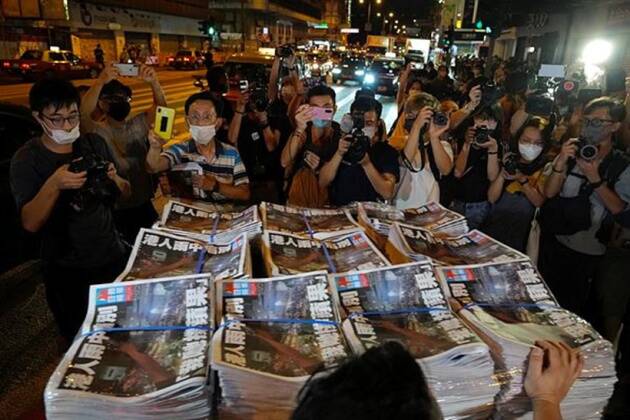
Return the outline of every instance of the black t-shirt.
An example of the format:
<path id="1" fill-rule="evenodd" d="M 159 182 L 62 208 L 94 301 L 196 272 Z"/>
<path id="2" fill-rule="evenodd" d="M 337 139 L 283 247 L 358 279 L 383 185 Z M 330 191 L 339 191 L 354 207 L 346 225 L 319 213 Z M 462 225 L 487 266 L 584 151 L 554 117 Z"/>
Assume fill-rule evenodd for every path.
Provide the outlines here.
<path id="1" fill-rule="evenodd" d="M 375 201 L 378 199 L 382 199 L 373 187 L 364 170 L 360 164 L 350 165 L 342 161 L 339 167 L 335 178 L 330 186 L 330 201 L 332 205 L 341 206 L 348 204 L 355 201 Z M 395 176 L 397 182 L 399 181 L 400 173 L 398 157 L 398 152 L 391 146 L 384 142 L 378 142 L 373 144 L 368 152 L 370 159 L 379 173 L 388 173 Z M 331 159 L 337 149 L 339 140 L 331 142 L 325 155 L 327 161 Z"/>
<path id="2" fill-rule="evenodd" d="M 238 150 L 240 154 L 247 171 L 248 176 L 252 182 L 259 180 L 277 180 L 279 176 L 282 180 L 281 172 L 280 155 L 282 149 L 280 145 L 270 152 L 266 145 L 264 137 L 263 130 L 257 122 L 246 116 L 243 116 L 238 139 Z"/>
<path id="3" fill-rule="evenodd" d="M 42 238 L 42 259 L 69 267 L 91 268 L 103 266 L 123 256 L 125 249 L 115 228 L 112 213 L 112 206 L 98 202 L 82 211 L 78 212 L 71 208 L 70 203 L 78 190 L 62 190 L 52 210 L 50 217 L 39 232 Z M 25 144 L 16 152 L 11 161 L 10 178 L 11 187 L 18 211 L 35 197 L 48 178 L 62 165 L 70 163 L 73 159 L 73 153 L 63 154 L 54 153 L 45 147 L 40 138 L 36 137 Z M 90 151 L 110 162 L 115 162 L 108 147 L 100 135 L 90 134 L 76 140 L 74 147 Z"/>
<path id="4" fill-rule="evenodd" d="M 271 128 L 280 132 L 280 140 L 279 145 L 280 151 L 285 146 L 293 130 L 290 120 L 287 113 L 288 111 L 288 107 L 281 99 L 275 99 L 270 105 L 268 111 L 268 117 Z"/>

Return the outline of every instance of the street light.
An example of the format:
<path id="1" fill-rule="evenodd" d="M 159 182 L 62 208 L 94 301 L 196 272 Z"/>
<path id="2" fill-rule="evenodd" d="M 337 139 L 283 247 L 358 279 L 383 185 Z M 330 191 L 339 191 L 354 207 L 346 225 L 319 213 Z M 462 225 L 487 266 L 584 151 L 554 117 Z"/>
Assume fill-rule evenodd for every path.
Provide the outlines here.
<path id="1" fill-rule="evenodd" d="M 377 17 L 381 17 L 381 13 L 379 11 L 377 14 Z"/>
<path id="2" fill-rule="evenodd" d="M 397 20 L 395 20 L 395 23 L 397 24 L 400 22 Z"/>
<path id="3" fill-rule="evenodd" d="M 390 23 L 389 22 L 389 20 L 385 19 L 384 22 L 386 24 Z"/>
<path id="4" fill-rule="evenodd" d="M 389 12 L 389 16 L 390 18 L 394 16 L 394 13 L 393 12 Z"/>
<path id="5" fill-rule="evenodd" d="M 406 25 L 402 25 L 402 28 L 405 29 L 406 29 Z"/>

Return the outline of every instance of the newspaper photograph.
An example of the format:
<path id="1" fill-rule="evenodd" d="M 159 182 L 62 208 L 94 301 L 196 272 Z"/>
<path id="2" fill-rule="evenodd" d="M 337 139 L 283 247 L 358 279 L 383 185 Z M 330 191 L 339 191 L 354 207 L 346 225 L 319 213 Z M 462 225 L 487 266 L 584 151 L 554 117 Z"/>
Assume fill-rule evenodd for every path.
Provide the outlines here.
<path id="1" fill-rule="evenodd" d="M 436 202 L 430 202 L 415 209 L 408 209 L 404 210 L 404 223 L 407 224 L 422 227 L 431 231 L 443 229 L 450 225 L 458 223 L 466 223 L 465 216 L 450 210 Z"/>
<path id="2" fill-rule="evenodd" d="M 193 186 L 193 175 L 203 175 L 203 170 L 201 166 L 194 162 L 190 162 L 173 166 L 170 170 L 166 172 L 163 176 L 165 176 L 168 184 L 166 191 L 162 191 L 165 195 L 169 195 L 173 197 L 179 197 L 189 199 L 197 199 L 206 197 L 206 193 L 202 190 Z"/>
<path id="3" fill-rule="evenodd" d="M 215 279 L 244 276 L 248 247 L 247 237 L 244 233 L 227 244 L 207 244 L 189 237 L 174 235 L 163 231 L 143 228 L 138 235 L 125 269 L 115 281 L 123 281 L 188 275 L 199 273 L 211 273 Z"/>

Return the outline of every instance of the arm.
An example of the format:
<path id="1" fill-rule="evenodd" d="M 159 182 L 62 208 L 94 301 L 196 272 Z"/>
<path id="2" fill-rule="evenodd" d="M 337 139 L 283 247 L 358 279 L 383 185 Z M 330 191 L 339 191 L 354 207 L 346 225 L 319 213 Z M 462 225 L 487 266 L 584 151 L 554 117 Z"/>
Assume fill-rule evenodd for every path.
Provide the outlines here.
<path id="1" fill-rule="evenodd" d="M 170 168 L 170 161 L 166 157 L 161 155 L 162 151 L 162 140 L 157 134 L 156 135 L 151 127 L 148 133 L 148 137 L 150 145 L 149 150 L 147 154 L 146 161 L 146 168 L 149 173 L 157 173 L 165 171 Z"/>
<path id="2" fill-rule="evenodd" d="M 530 202 L 537 208 L 541 207 L 544 203 L 545 197 L 539 190 L 536 186 L 533 186 L 528 183 L 522 184 L 522 191 Z"/>
<path id="3" fill-rule="evenodd" d="M 406 93 L 405 95 L 408 80 L 411 69 L 411 63 L 409 63 L 406 68 L 402 71 L 400 75 L 398 93 L 397 91 L 396 100 L 397 108 L 399 113 L 403 110 L 404 104 Z"/>
<path id="4" fill-rule="evenodd" d="M 131 187 L 129 182 L 118 175 L 116 168 L 114 164 L 110 162 L 109 167 L 107 173 L 108 177 L 114 181 L 121 193 L 123 197 L 128 198 L 131 194 Z"/>
<path id="5" fill-rule="evenodd" d="M 455 169 L 454 174 L 456 178 L 462 178 L 466 172 L 468 164 L 468 159 L 470 154 L 470 150 L 472 142 L 474 135 L 474 127 L 469 127 L 466 132 L 465 137 L 464 143 L 459 153 L 455 162 Z"/>
<path id="6" fill-rule="evenodd" d="M 333 181 L 337 174 L 338 169 L 342 161 L 344 155 L 347 151 L 351 143 L 346 138 L 350 136 L 346 136 L 345 138 L 339 140 L 338 144 L 338 148 L 333 156 L 329 161 L 324 164 L 320 171 L 319 176 L 319 183 L 320 187 L 325 188 L 329 186 Z"/>
<path id="7" fill-rule="evenodd" d="M 153 97 L 153 105 L 146 111 L 147 120 L 151 122 L 151 118 L 155 115 L 156 109 L 159 106 L 168 107 L 167 102 L 162 88 L 158 80 L 156 71 L 150 66 L 141 65 L 139 71 L 139 77 L 150 85 L 152 91 Z"/>
<path id="8" fill-rule="evenodd" d="M 361 165 L 375 190 L 378 194 L 386 200 L 392 199 L 394 195 L 396 183 L 396 179 L 394 175 L 388 173 L 380 174 L 369 158 L 369 155 L 367 155 L 361 163 Z"/>
<path id="9" fill-rule="evenodd" d="M 441 141 L 441 137 L 449 128 L 449 122 L 443 126 L 437 126 L 431 120 L 429 127 L 430 142 L 434 158 L 439 171 L 441 175 L 446 175 L 450 173 L 453 168 L 453 159 L 446 151 Z"/>
<path id="10" fill-rule="evenodd" d="M 502 193 L 505 182 L 505 174 L 502 172 L 495 180 L 491 182 L 488 192 L 488 201 L 492 204 L 496 203 L 500 197 Z"/>
<path id="11" fill-rule="evenodd" d="M 593 190 L 599 195 L 599 196 L 607 209 L 612 215 L 616 215 L 625 210 L 627 204 L 615 191 L 613 186 L 609 186 L 604 182 Z M 598 159 L 591 161 L 585 161 L 581 159 L 577 159 L 577 164 L 585 175 L 590 184 L 599 183 L 602 179 L 599 173 L 599 166 L 602 160 Z"/>
<path id="12" fill-rule="evenodd" d="M 500 172 L 500 168 L 498 156 L 498 146 L 497 142 L 493 137 L 489 137 L 490 141 L 480 147 L 487 149 L 488 156 L 487 163 L 487 174 L 488 180 L 492 182 L 498 177 Z"/>
<path id="13" fill-rule="evenodd" d="M 481 100 L 481 95 L 482 95 L 480 86 L 474 86 L 470 91 L 469 95 L 470 101 L 464 106 L 460 109 L 452 113 L 450 117 L 451 119 L 450 123 L 450 127 L 452 130 L 457 128 L 465 119 L 469 117 L 479 104 Z"/>
<path id="14" fill-rule="evenodd" d="M 304 146 L 306 139 L 305 131 L 307 127 L 307 122 L 311 120 L 311 112 L 308 105 L 302 105 L 298 110 L 295 116 L 296 128 L 295 130 L 289 139 L 282 152 L 281 159 L 281 164 L 284 169 L 292 165 L 296 158 L 299 151 L 301 151 Z"/>
<path id="15" fill-rule="evenodd" d="M 404 156 L 415 165 L 420 165 L 422 157 L 420 156 L 419 141 L 424 141 L 424 139 L 420 139 L 423 127 L 425 127 L 430 121 L 434 111 L 429 107 L 424 107 L 418 114 L 410 131 L 407 141 L 403 150 Z"/>
<path id="16" fill-rule="evenodd" d="M 548 178 L 546 179 L 543 193 L 546 198 L 552 198 L 559 194 L 566 178 L 567 165 L 569 158 L 575 158 L 577 151 L 577 144 L 576 146 L 577 139 L 569 139 L 563 144 L 559 154 L 552 163 L 552 171 Z"/>
<path id="17" fill-rule="evenodd" d="M 78 189 L 82 187 L 87 178 L 87 172 L 75 173 L 68 171 L 69 165 L 66 164 L 58 168 L 45 182 L 33 199 L 32 199 L 22 207 L 20 214 L 23 228 L 29 232 L 36 233 L 43 227 L 49 218 L 60 194 L 60 191 L 64 189 Z"/>
<path id="18" fill-rule="evenodd" d="M 281 135 L 280 131 L 276 129 L 272 129 L 269 123 L 268 115 L 266 111 L 262 112 L 256 112 L 258 121 L 260 121 L 260 124 L 264 127 L 262 131 L 263 135 L 263 139 L 266 147 L 269 152 L 274 151 L 278 147 L 280 140 Z"/>
<path id="19" fill-rule="evenodd" d="M 244 201 L 248 201 L 250 198 L 250 188 L 248 183 L 243 184 L 236 186 L 230 184 L 218 182 L 217 192 L 228 198 L 233 200 Z"/>
<path id="20" fill-rule="evenodd" d="M 228 130 L 228 142 L 232 145 L 236 146 L 238 143 L 238 138 L 240 134 L 240 130 L 241 128 L 243 115 L 245 114 L 245 108 L 249 100 L 249 92 L 243 92 L 238 96 L 236 107 L 233 118 L 230 122 Z"/>
<path id="21" fill-rule="evenodd" d="M 271 103 L 277 96 L 278 92 L 278 84 L 279 74 L 281 62 L 280 57 L 276 56 L 272 65 L 271 70 L 270 77 L 268 85 L 268 99 Z"/>

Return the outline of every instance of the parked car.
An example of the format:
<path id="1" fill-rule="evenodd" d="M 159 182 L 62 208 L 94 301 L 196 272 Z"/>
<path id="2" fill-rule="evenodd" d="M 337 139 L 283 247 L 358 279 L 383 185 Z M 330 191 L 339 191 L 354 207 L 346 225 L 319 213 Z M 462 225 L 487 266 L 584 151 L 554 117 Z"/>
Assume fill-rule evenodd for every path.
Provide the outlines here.
<path id="1" fill-rule="evenodd" d="M 377 57 L 368 68 L 363 79 L 363 85 L 372 89 L 378 94 L 389 96 L 395 96 L 398 90 L 398 77 L 405 64 L 404 60 L 399 58 L 393 58 Z"/>
<path id="2" fill-rule="evenodd" d="M 6 59 L 0 60 L 0 68 L 10 74 L 17 74 L 22 76 L 24 80 L 31 81 L 38 80 L 45 77 L 61 77 L 69 79 L 88 78 L 95 78 L 100 74 L 101 66 L 97 63 L 84 60 L 70 51 L 62 50 L 26 50 L 19 59 Z"/>
<path id="3" fill-rule="evenodd" d="M 38 248 L 35 237 L 23 230 L 10 187 L 10 165 L 11 159 L 15 153 L 26 141 L 41 134 L 41 127 L 33 118 L 30 110 L 24 106 L 4 102 L 0 102 L 0 153 L 0 201 L 2 205 L 0 209 L 0 216 L 3 221 L 3 239 L 0 243 L 0 273 L 16 266 L 25 261 L 36 257 Z"/>
<path id="4" fill-rule="evenodd" d="M 339 65 L 335 66 L 332 70 L 333 83 L 341 83 L 345 81 L 362 81 L 366 71 L 367 63 L 364 57 L 357 56 L 346 56 L 341 61 Z"/>
<path id="5" fill-rule="evenodd" d="M 179 50 L 174 57 L 168 57 L 168 65 L 176 69 L 191 69 L 196 70 L 204 67 L 204 57 L 200 51 L 186 50 Z"/>

